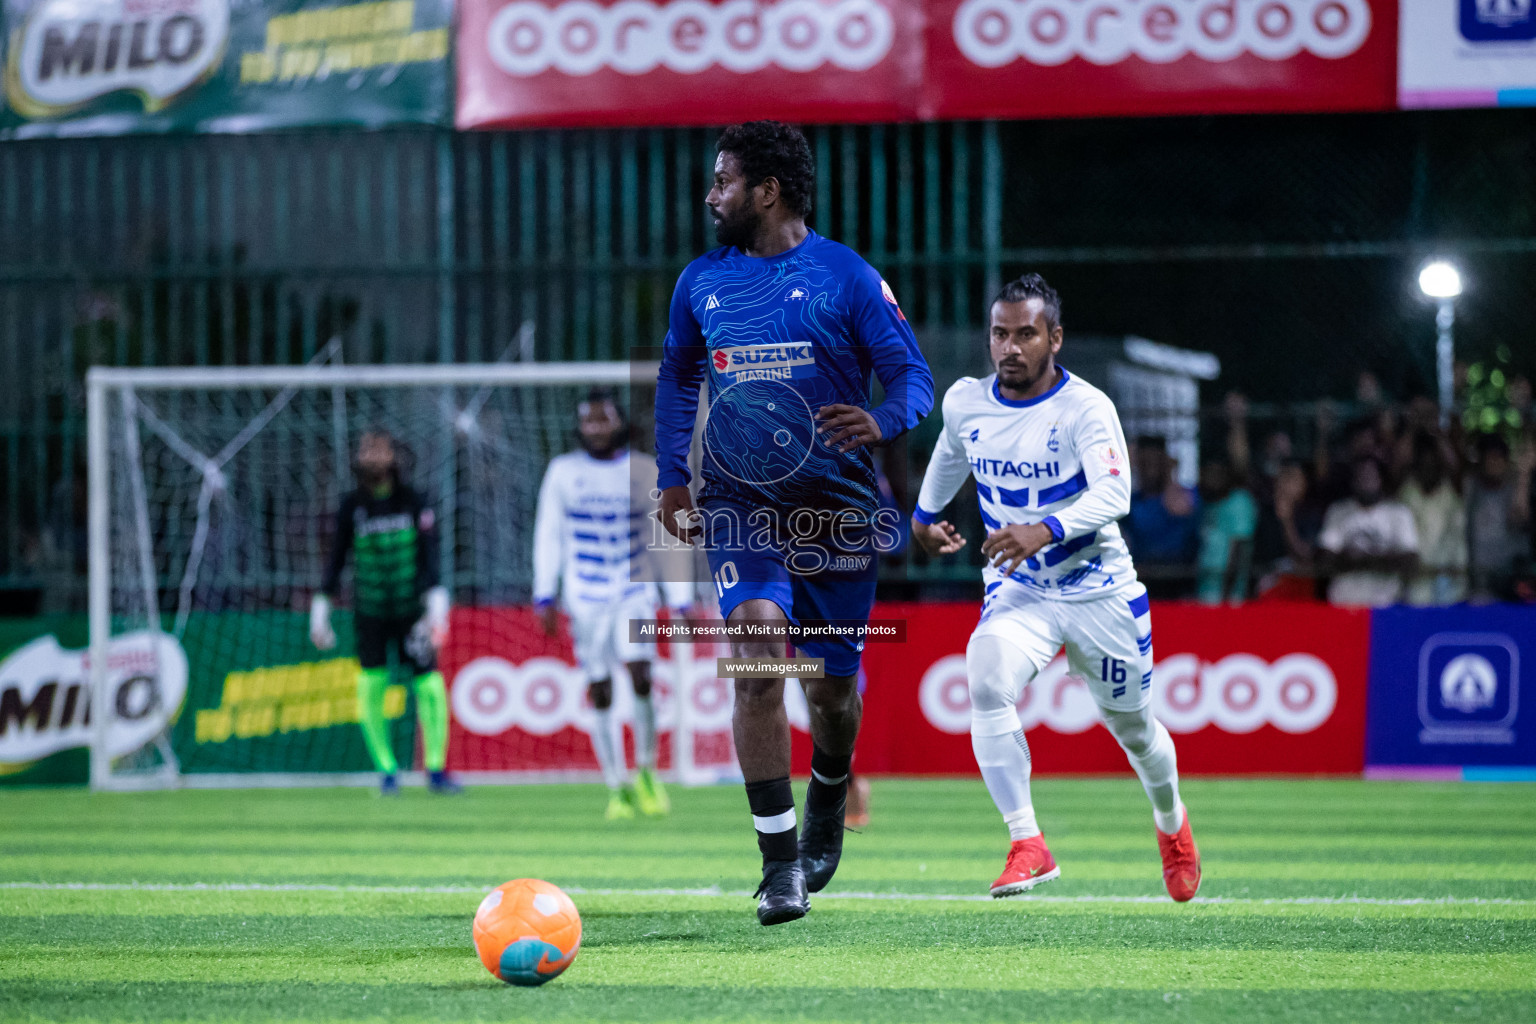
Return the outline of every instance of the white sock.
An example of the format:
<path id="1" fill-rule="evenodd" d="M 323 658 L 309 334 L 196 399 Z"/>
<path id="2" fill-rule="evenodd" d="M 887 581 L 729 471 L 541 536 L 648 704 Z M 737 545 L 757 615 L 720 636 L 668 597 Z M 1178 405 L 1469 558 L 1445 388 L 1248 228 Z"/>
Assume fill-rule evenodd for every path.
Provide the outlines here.
<path id="1" fill-rule="evenodd" d="M 1167 835 L 1175 835 L 1182 828 L 1185 811 L 1184 806 L 1175 794 L 1175 806 L 1173 810 L 1168 812 L 1161 811 L 1154 807 L 1154 819 L 1157 829 Z"/>
<path id="2" fill-rule="evenodd" d="M 1125 751 L 1152 804 L 1156 827 L 1165 834 L 1176 834 L 1184 823 L 1184 808 L 1179 794 L 1176 754 L 1172 739 L 1166 728 L 1151 715 L 1150 707 L 1137 712 L 1105 712 L 1104 717 L 1107 726 Z"/>
<path id="3" fill-rule="evenodd" d="M 643 696 L 636 695 L 634 724 L 635 742 L 635 760 L 637 768 L 655 768 L 657 750 L 655 710 L 651 695 Z"/>
<path id="4" fill-rule="evenodd" d="M 612 790 L 619 790 L 626 781 L 624 767 L 620 757 L 613 726 L 611 708 L 594 710 L 596 722 L 590 737 L 606 785 Z"/>
<path id="5" fill-rule="evenodd" d="M 1033 807 L 1031 806 L 1012 815 L 1005 816 L 1004 820 L 1009 830 L 1010 840 L 1015 842 L 1038 836 L 1042 833 L 1037 824 Z"/>
<path id="6" fill-rule="evenodd" d="M 1032 759 L 1015 706 L 1023 684 L 1034 674 L 1034 666 L 1018 646 L 991 635 L 974 636 L 967 647 L 967 670 L 972 708 L 972 745 L 983 779 L 1014 841 L 1041 835 L 1032 804 L 1030 785 Z"/>
<path id="7" fill-rule="evenodd" d="M 1040 834 L 1035 817 L 1030 789 L 1031 757 L 1015 708 L 1011 707 L 990 711 L 973 710 L 972 743 L 977 762 L 989 792 L 1009 829 L 1012 840 L 1026 839 Z"/>

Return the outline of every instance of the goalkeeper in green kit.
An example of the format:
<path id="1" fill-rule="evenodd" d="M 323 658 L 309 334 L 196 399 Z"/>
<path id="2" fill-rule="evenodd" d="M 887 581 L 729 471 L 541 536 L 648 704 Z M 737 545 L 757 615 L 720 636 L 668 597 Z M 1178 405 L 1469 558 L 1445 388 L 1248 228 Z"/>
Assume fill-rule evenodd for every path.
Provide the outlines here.
<path id="1" fill-rule="evenodd" d="M 324 581 L 311 603 L 310 637 L 317 648 L 329 651 L 336 643 L 329 616 L 349 549 L 355 554 L 354 587 L 356 649 L 361 669 L 357 685 L 359 720 L 373 763 L 381 774 L 381 794 L 398 794 L 397 766 L 383 709 L 388 681 L 387 652 L 394 644 L 401 663 L 411 671 L 431 792 L 451 795 L 461 789 L 445 772 L 449 708 L 444 680 L 436 665 L 436 653 L 447 636 L 450 598 L 438 578 L 438 537 L 433 513 L 421 495 L 401 482 L 393 440 L 387 432 L 373 430 L 362 435 L 355 466 L 359 487 L 344 499 L 337 514 L 335 536 Z"/>

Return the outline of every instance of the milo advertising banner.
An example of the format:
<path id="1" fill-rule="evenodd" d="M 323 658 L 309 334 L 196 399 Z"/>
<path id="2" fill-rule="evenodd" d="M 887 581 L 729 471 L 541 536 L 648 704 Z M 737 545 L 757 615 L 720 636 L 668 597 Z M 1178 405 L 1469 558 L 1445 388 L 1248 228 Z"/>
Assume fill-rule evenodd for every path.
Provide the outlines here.
<path id="1" fill-rule="evenodd" d="M 451 116 L 449 53 L 452 0 L 387 0 L 346 4 L 325 0 L 1 0 L 0 53 L 3 57 L 4 93 L 0 108 L 0 138 L 180 131 L 239 132 L 323 124 L 375 127 L 405 122 L 443 123 Z"/>
<path id="2" fill-rule="evenodd" d="M 70 618 L 51 624 L 56 630 L 21 641 L 17 625 L 0 629 L 9 652 L 0 660 L 0 782 L 84 782 L 88 776 L 88 748 L 95 728 L 84 618 Z M 107 688 L 114 712 L 105 738 L 107 752 L 114 757 L 131 754 L 160 737 L 176 719 L 187 697 L 189 672 L 186 655 L 178 640 L 164 633 L 137 631 L 115 636 L 108 650 Z"/>
<path id="3" fill-rule="evenodd" d="M 170 752 L 183 776 L 240 772 L 328 773 L 370 770 L 371 764 L 357 724 L 356 658 L 319 655 L 307 641 L 307 615 L 282 611 L 193 614 L 179 637 L 170 631 L 131 630 L 112 637 L 108 657 L 108 686 L 114 714 L 105 742 L 112 758 L 158 759 L 156 748 Z M 91 701 L 87 623 L 83 615 L 41 620 L 0 620 L 0 784 L 87 783 L 96 714 Z M 416 735 L 404 685 L 394 685 L 386 692 L 385 709 L 397 755 L 408 768 L 415 761 Z M 350 617 L 339 614 L 336 623 L 344 650 L 350 649 Z"/>

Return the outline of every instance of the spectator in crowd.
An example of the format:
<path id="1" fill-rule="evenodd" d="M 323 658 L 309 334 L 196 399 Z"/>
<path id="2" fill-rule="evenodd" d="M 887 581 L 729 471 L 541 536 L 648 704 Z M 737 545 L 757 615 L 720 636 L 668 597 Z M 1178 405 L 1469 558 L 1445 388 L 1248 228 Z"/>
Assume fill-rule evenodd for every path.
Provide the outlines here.
<path id="1" fill-rule="evenodd" d="M 1468 527 L 1468 561 L 1471 595 L 1474 600 L 1513 600 L 1515 581 L 1530 553 L 1530 494 L 1533 464 L 1536 460 L 1536 451 L 1529 439 L 1523 440 L 1518 456 L 1512 460 L 1508 444 L 1498 434 L 1486 434 L 1479 438 L 1477 444 L 1478 464 L 1467 489 L 1466 516 Z"/>
<path id="2" fill-rule="evenodd" d="M 1454 486 L 1458 483 L 1457 477 L 1459 461 L 1450 440 L 1438 427 L 1438 404 L 1425 396 L 1417 396 L 1408 403 L 1402 419 L 1400 433 L 1388 443 L 1392 468 L 1388 476 L 1405 482 L 1414 470 L 1416 446 L 1421 435 L 1428 435 L 1438 440 L 1444 460 L 1444 470 Z"/>
<path id="3" fill-rule="evenodd" d="M 1271 499 L 1261 510 L 1254 540 L 1254 558 L 1261 576 L 1257 589 L 1259 593 L 1282 598 L 1307 600 L 1315 598 L 1315 585 L 1312 575 L 1317 540 L 1322 524 L 1322 512 L 1317 503 L 1311 499 L 1311 490 L 1305 466 L 1293 457 L 1282 462 L 1276 474 Z"/>
<path id="4" fill-rule="evenodd" d="M 1197 598 L 1205 604 L 1241 603 L 1246 596 L 1252 565 L 1253 542 L 1258 515 L 1256 502 L 1249 490 L 1238 482 L 1230 466 L 1221 460 L 1208 460 L 1202 465 L 1200 483 L 1202 512 L 1198 566 Z"/>
<path id="5" fill-rule="evenodd" d="M 1382 467 L 1376 458 L 1365 455 L 1353 463 L 1351 496 L 1333 503 L 1327 510 L 1318 542 L 1320 571 L 1331 578 L 1327 595 L 1332 604 L 1344 606 L 1379 607 L 1394 604 L 1402 598 L 1404 579 L 1417 568 L 1418 539 L 1412 515 L 1404 504 L 1384 497 Z"/>
<path id="6" fill-rule="evenodd" d="M 1135 486 L 1129 514 L 1123 522 L 1129 544 L 1139 565 L 1150 563 L 1166 565 L 1190 566 L 1194 562 L 1199 540 L 1199 498 L 1194 490 L 1179 484 L 1174 472 L 1175 465 L 1168 452 L 1166 438 L 1159 436 L 1145 436 L 1137 440 L 1133 482 Z"/>
<path id="7" fill-rule="evenodd" d="M 1356 463 L 1363 458 L 1377 459 L 1379 466 L 1384 455 L 1382 447 L 1378 442 L 1376 420 L 1367 418 L 1352 420 L 1345 428 L 1342 458 L 1335 459 L 1328 433 L 1320 432 L 1314 452 L 1314 480 L 1325 507 L 1346 499 L 1352 494 Z M 1320 411 L 1319 422 L 1320 430 L 1326 431 L 1323 422 L 1324 418 Z M 1319 410 L 1328 408 L 1325 404 Z"/>
<path id="8" fill-rule="evenodd" d="M 1386 401 L 1384 392 L 1379 380 L 1374 373 L 1368 370 L 1363 370 L 1357 375 L 1355 401 L 1360 405 L 1374 410 L 1384 406 Z"/>
<path id="9" fill-rule="evenodd" d="M 1509 409 L 1515 413 L 1516 426 L 1528 431 L 1533 424 L 1533 416 L 1536 416 L 1536 399 L 1533 399 L 1533 392 L 1531 380 L 1522 374 L 1515 374 L 1510 378 L 1506 393 L 1506 398 Z"/>
<path id="10" fill-rule="evenodd" d="M 1288 464 L 1294 462 L 1294 445 L 1291 434 L 1283 430 L 1274 430 L 1267 435 L 1259 462 L 1250 478 L 1250 484 L 1255 490 L 1255 497 L 1262 502 L 1272 498 L 1280 476 Z"/>
<path id="11" fill-rule="evenodd" d="M 1283 430 L 1276 429 L 1267 434 L 1255 461 L 1251 450 L 1249 431 L 1249 407 L 1246 397 L 1236 391 L 1227 393 L 1224 402 L 1227 429 L 1226 450 L 1234 486 L 1245 486 L 1257 503 L 1263 504 L 1272 497 L 1274 485 L 1283 465 L 1293 454 L 1292 436 Z"/>
<path id="12" fill-rule="evenodd" d="M 1431 433 L 1421 432 L 1413 436 L 1411 470 L 1399 493 L 1399 498 L 1412 514 L 1419 543 L 1419 565 L 1409 582 L 1406 597 L 1407 603 L 1420 606 L 1452 604 L 1465 599 L 1467 559 L 1466 507 L 1449 474 L 1451 457 L 1442 438 Z"/>

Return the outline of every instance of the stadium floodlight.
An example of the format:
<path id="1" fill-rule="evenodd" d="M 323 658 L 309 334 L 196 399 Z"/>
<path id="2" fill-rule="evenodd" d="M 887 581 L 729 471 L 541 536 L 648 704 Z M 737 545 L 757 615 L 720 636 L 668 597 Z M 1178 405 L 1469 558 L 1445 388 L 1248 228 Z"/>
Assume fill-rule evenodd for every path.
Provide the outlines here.
<path id="1" fill-rule="evenodd" d="M 1436 319 L 1437 333 L 1436 357 L 1440 424 L 1442 428 L 1448 427 L 1454 398 L 1453 387 L 1454 346 L 1453 341 L 1454 310 L 1455 300 L 1462 292 L 1461 274 L 1453 264 L 1443 259 L 1430 261 L 1421 269 L 1418 278 L 1419 287 L 1426 297 L 1437 300 L 1438 306 Z"/>
<path id="2" fill-rule="evenodd" d="M 1428 297 L 1438 299 L 1453 299 L 1461 295 L 1462 287 L 1460 273 L 1454 265 L 1444 260 L 1436 260 L 1424 266 L 1419 273 L 1418 281 L 1421 291 Z"/>

